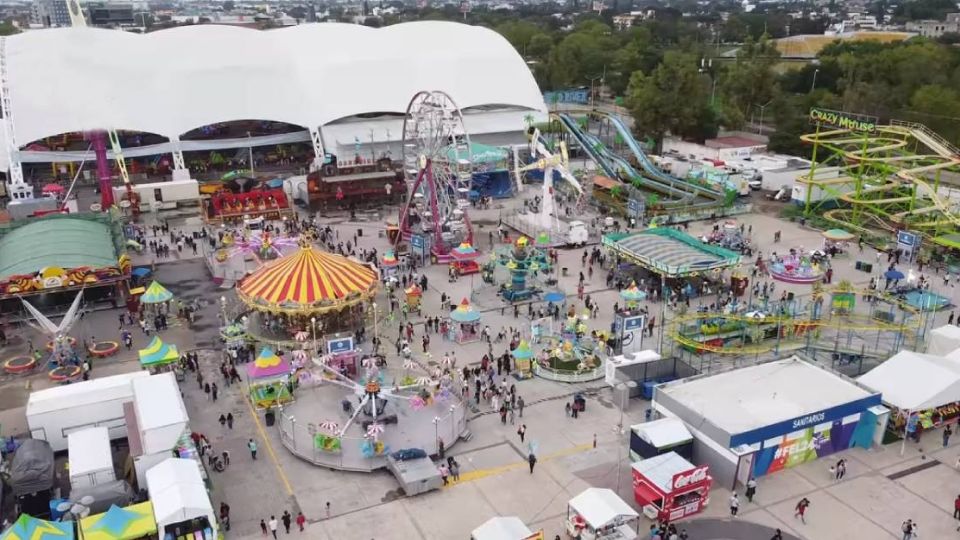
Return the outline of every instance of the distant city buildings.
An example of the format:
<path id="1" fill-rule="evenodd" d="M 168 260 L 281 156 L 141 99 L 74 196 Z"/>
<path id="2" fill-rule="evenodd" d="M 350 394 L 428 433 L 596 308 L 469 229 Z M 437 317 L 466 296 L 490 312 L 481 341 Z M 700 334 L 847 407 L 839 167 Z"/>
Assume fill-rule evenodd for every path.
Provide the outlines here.
<path id="1" fill-rule="evenodd" d="M 33 0 L 31 8 L 31 23 L 38 26 L 45 27 L 67 27 L 71 26 L 71 21 L 67 5 L 65 0 Z"/>
<path id="2" fill-rule="evenodd" d="M 87 19 L 89 26 L 108 27 L 117 27 L 132 26 L 136 23 L 132 4 L 120 4 L 101 3 L 97 4 L 88 4 L 87 9 L 88 12 Z"/>
<path id="3" fill-rule="evenodd" d="M 652 9 L 641 11 L 632 11 L 628 13 L 614 16 L 613 21 L 614 26 L 619 30 L 624 30 L 633 26 L 636 22 L 653 18 L 656 12 Z"/>
<path id="4" fill-rule="evenodd" d="M 960 33 L 960 13 L 947 14 L 945 21 L 929 20 L 912 21 L 907 23 L 906 27 L 908 31 L 917 33 L 921 36 L 929 38 L 937 38 L 948 33 Z"/>

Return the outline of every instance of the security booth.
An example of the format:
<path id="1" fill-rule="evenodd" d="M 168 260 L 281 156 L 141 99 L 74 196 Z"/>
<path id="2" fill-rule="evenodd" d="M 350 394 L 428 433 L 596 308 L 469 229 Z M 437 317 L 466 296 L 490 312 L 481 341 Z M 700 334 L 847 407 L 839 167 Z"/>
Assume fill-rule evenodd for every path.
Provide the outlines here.
<path id="1" fill-rule="evenodd" d="M 630 457 L 632 461 L 639 461 L 667 453 L 674 452 L 687 459 L 692 459 L 693 445 L 693 436 L 680 419 L 667 417 L 657 420 L 631 426 L 630 447 Z"/>

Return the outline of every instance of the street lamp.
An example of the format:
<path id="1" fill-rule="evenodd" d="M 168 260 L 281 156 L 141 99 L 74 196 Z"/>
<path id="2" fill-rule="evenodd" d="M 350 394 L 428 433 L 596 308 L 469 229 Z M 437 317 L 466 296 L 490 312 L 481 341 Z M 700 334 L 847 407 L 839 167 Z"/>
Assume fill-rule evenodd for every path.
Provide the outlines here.
<path id="1" fill-rule="evenodd" d="M 626 399 L 632 389 L 637 387 L 637 382 L 630 380 L 614 386 L 621 391 L 620 410 L 620 418 L 617 427 L 617 450 L 618 454 L 617 463 L 617 492 L 618 496 L 621 487 L 622 471 L 622 455 L 623 445 L 622 436 L 624 432 L 623 427 L 623 420 L 626 403 Z"/>
<path id="2" fill-rule="evenodd" d="M 311 329 L 313 345 L 313 353 L 318 354 L 317 342 L 316 335 L 316 324 L 317 320 L 316 317 L 311 317 L 310 322 L 311 320 Z"/>
<path id="3" fill-rule="evenodd" d="M 226 310 L 226 305 L 227 301 L 224 295 L 220 297 L 221 315 L 223 320 L 223 324 L 226 326 L 228 322 Z"/>
<path id="4" fill-rule="evenodd" d="M 811 93 L 813 92 L 815 88 L 817 75 L 820 69 L 816 68 L 813 73 L 813 75 L 811 87 L 810 91 Z"/>
<path id="5" fill-rule="evenodd" d="M 762 135 L 764 126 L 763 122 L 764 112 L 765 108 L 773 102 L 770 99 L 768 102 L 762 105 L 756 105 L 760 110 L 760 115 L 759 130 L 757 134 Z"/>
<path id="6" fill-rule="evenodd" d="M 592 110 L 595 106 L 595 102 L 594 85 L 595 81 L 600 80 L 602 86 L 605 73 L 605 65 L 604 68 L 604 74 L 594 77 L 585 77 L 590 83 L 590 106 Z"/>
<path id="7" fill-rule="evenodd" d="M 438 416 L 434 416 L 433 423 L 435 427 L 435 442 L 436 452 L 438 456 L 440 451 L 439 446 L 440 442 L 439 435 L 439 425 L 440 419 Z"/>
<path id="8" fill-rule="evenodd" d="M 378 307 L 376 302 L 373 302 L 371 305 L 373 309 L 374 325 L 374 348 L 373 352 L 375 356 L 378 352 L 379 345 L 378 332 L 378 316 L 377 309 Z"/>

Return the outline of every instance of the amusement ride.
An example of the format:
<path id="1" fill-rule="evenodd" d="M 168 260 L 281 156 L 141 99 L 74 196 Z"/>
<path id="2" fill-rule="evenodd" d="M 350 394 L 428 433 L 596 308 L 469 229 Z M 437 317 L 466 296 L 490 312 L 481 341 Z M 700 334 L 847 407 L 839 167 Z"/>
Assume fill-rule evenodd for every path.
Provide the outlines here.
<path id="1" fill-rule="evenodd" d="M 403 127 L 403 166 L 410 189 L 408 199 L 401 209 L 399 218 L 401 234 L 397 237 L 410 242 L 414 252 L 434 262 L 446 264 L 452 261 L 451 251 L 462 243 L 473 244 L 473 229 L 466 211 L 470 204 L 468 198 L 472 176 L 472 164 L 469 158 L 470 140 L 464 126 L 462 113 L 450 96 L 443 92 L 421 91 L 413 97 L 407 109 Z"/>

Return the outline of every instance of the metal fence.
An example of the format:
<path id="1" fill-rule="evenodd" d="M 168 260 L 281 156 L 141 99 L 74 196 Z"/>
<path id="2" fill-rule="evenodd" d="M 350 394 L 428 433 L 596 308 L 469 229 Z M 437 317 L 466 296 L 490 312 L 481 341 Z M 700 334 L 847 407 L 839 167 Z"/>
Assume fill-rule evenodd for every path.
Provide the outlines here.
<path id="1" fill-rule="evenodd" d="M 282 444 L 292 453 L 302 459 L 315 465 L 342 470 L 369 472 L 386 467 L 386 454 L 372 457 L 364 457 L 360 446 L 367 440 L 361 437 L 341 437 L 340 450 L 336 452 L 327 451 L 317 447 L 316 440 L 317 429 L 314 424 L 298 419 L 291 413 L 292 409 L 288 408 L 277 412 L 278 427 Z M 433 432 L 422 433 L 421 448 L 429 454 L 437 453 L 437 440 L 442 439 L 447 449 L 451 448 L 466 430 L 466 407 L 458 402 L 446 414 L 434 417 L 432 421 L 428 418 L 419 418 L 415 420 L 422 423 L 414 429 L 427 429 Z M 391 452 L 412 446 L 406 441 L 402 441 L 395 426 L 386 430 L 380 438 Z M 418 414 L 429 415 L 429 411 L 425 410 Z"/>

